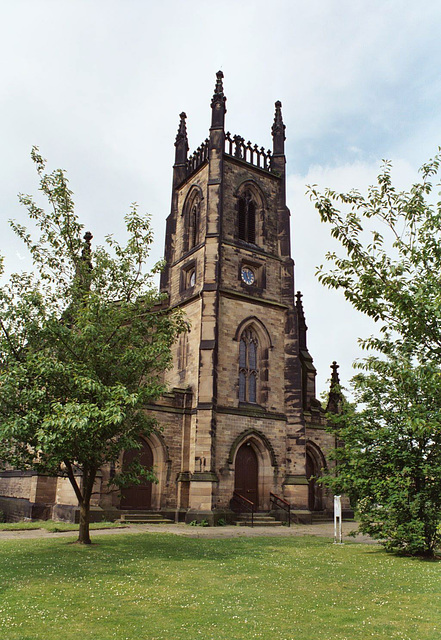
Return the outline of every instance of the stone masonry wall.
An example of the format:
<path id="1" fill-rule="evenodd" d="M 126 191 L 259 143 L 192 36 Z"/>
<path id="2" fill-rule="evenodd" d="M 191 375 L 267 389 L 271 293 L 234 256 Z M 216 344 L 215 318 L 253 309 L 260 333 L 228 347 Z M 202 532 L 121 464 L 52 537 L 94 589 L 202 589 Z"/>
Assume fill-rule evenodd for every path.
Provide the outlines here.
<path id="1" fill-rule="evenodd" d="M 237 191 L 243 183 L 249 180 L 252 184 L 256 185 L 263 195 L 264 199 L 264 212 L 258 212 L 257 231 L 261 238 L 257 243 L 261 249 L 274 255 L 278 255 L 277 236 L 277 218 L 276 214 L 280 188 L 280 180 L 275 176 L 227 156 L 224 162 L 224 188 L 223 211 L 223 240 L 234 241 L 237 227 Z"/>
<path id="2" fill-rule="evenodd" d="M 285 449 L 286 421 L 282 419 L 278 420 L 251 416 L 243 414 L 218 414 L 216 428 L 217 435 L 216 442 L 216 463 L 215 470 L 219 478 L 219 482 L 215 490 L 215 498 L 214 503 L 216 508 L 227 508 L 232 497 L 234 489 L 234 457 L 237 450 L 244 442 L 250 439 L 257 456 L 259 465 L 259 495 L 259 509 L 269 509 L 269 491 L 283 495 L 283 483 L 285 475 Z M 232 445 L 236 444 L 235 450 L 231 459 Z"/>
<path id="3" fill-rule="evenodd" d="M 255 324 L 257 332 L 261 331 L 259 338 L 259 354 L 258 402 L 268 411 L 284 413 L 284 325 L 285 319 L 284 309 L 261 305 L 257 301 L 242 299 L 232 299 L 221 295 L 219 318 L 219 353 L 218 376 L 218 403 L 222 406 L 239 406 L 238 387 L 239 365 L 239 340 L 235 340 L 235 334 L 241 322 L 250 317 L 256 317 L 268 331 L 272 346 L 267 346 L 267 339 L 259 324 Z M 264 352 L 268 350 L 267 358 Z M 267 366 L 263 364 L 267 359 Z"/>
<path id="4" fill-rule="evenodd" d="M 200 321 L 201 311 L 201 299 L 198 297 L 193 299 L 189 303 L 183 306 L 186 318 L 190 325 L 190 329 L 186 334 L 182 334 L 172 348 L 173 364 L 172 368 L 166 373 L 166 383 L 170 388 L 177 387 L 190 387 L 193 392 L 194 405 L 198 399 L 198 387 L 197 383 L 199 370 Z"/>
<path id="5" fill-rule="evenodd" d="M 0 477 L 0 496 L 16 498 L 30 499 L 33 475 L 28 474 L 20 475 L 18 471 L 13 474 Z"/>
<path id="6" fill-rule="evenodd" d="M 208 168 L 205 164 L 196 174 L 178 190 L 177 199 L 177 211 L 173 212 L 176 217 L 176 232 L 171 240 L 172 244 L 170 271 L 170 301 L 171 307 L 183 300 L 182 295 L 185 291 L 182 280 L 184 271 L 194 265 L 196 269 L 195 285 L 190 293 L 197 293 L 201 290 L 205 250 L 203 244 L 205 240 L 207 219 L 207 199 L 206 195 L 208 179 Z M 195 247 L 190 251 L 185 251 L 185 238 L 188 231 L 186 217 L 183 215 L 187 196 L 194 187 L 200 188 L 202 196 L 200 204 L 200 212 L 198 241 Z"/>

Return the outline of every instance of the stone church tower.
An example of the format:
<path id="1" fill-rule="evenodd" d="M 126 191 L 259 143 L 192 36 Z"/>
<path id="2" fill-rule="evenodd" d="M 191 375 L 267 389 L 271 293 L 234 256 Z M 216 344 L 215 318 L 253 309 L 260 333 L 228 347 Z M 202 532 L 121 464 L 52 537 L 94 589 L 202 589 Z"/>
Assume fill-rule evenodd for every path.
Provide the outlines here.
<path id="1" fill-rule="evenodd" d="M 165 445 L 172 441 L 177 457 L 171 461 L 177 488 L 167 492 L 171 501 L 174 492 L 178 509 L 186 512 L 187 521 L 228 510 L 242 496 L 253 502 L 257 510 L 270 511 L 270 493 L 280 497 L 302 512 L 324 509 L 328 504 L 321 491 L 309 477 L 318 475 L 325 464 L 325 453 L 333 444 L 333 438 L 324 431 L 324 412 L 315 396 L 315 370 L 306 345 L 306 326 L 300 294 L 294 297 L 294 265 L 290 249 L 290 212 L 286 205 L 285 154 L 285 133 L 280 102 L 276 102 L 272 128 L 273 148 L 272 152 L 225 131 L 226 99 L 223 88 L 223 72 L 218 72 L 211 108 L 212 112 L 209 136 L 190 157 L 185 113 L 181 114 L 176 143 L 171 212 L 167 220 L 165 254 L 166 268 L 162 275 L 161 290 L 168 295 L 169 306 L 183 308 L 191 326 L 189 333 L 180 337 L 168 381 L 175 395 L 182 395 L 187 414 L 179 433 L 172 433 L 164 413 L 160 419 Z"/>
<path id="2" fill-rule="evenodd" d="M 297 521 L 310 521 L 314 511 L 324 511 L 333 504 L 315 480 L 326 465 L 326 454 L 335 444 L 334 437 L 325 431 L 325 412 L 315 397 L 315 369 L 307 347 L 307 330 L 300 293 L 294 295 L 294 265 L 290 249 L 290 213 L 286 205 L 285 164 L 285 131 L 280 102 L 276 102 L 272 128 L 273 150 L 266 150 L 225 131 L 226 99 L 223 88 L 223 72 L 218 72 L 211 107 L 211 125 L 208 137 L 190 157 L 185 116 L 182 112 L 175 146 L 171 212 L 167 219 L 165 255 L 166 265 L 160 283 L 170 308 L 182 307 L 191 326 L 174 347 L 173 368 L 166 374 L 170 391 L 149 408 L 162 428 L 142 441 L 141 461 L 150 468 L 153 464 L 159 482 L 140 485 L 124 490 L 122 496 L 105 492 L 112 469 L 104 469 L 97 482 L 92 519 L 115 518 L 123 511 L 156 511 L 178 520 L 234 520 L 236 512 L 252 507 L 285 518 L 278 506 L 289 504 Z M 78 516 L 77 501 L 67 480 L 8 471 L 0 473 L 0 507 L 14 519 L 21 517 L 50 517 L 73 520 Z M 338 397 L 331 393 L 327 410 L 338 411 Z M 140 452 L 127 451 L 120 461 L 123 465 Z M 333 364 L 332 385 L 338 385 L 337 364 Z"/>

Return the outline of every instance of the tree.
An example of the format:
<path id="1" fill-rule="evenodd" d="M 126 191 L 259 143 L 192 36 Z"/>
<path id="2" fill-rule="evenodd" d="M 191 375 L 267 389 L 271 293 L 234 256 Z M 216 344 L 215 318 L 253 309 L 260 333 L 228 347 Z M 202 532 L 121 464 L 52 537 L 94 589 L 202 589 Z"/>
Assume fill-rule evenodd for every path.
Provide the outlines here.
<path id="1" fill-rule="evenodd" d="M 356 405 L 343 403 L 343 413 L 330 415 L 331 425 L 341 445 L 334 451 L 338 474 L 326 476 L 326 482 L 337 493 L 346 493 L 356 505 L 360 531 L 380 540 L 387 549 L 418 555 L 433 556 L 441 538 L 439 526 L 441 509 L 441 390 L 439 367 L 432 364 L 417 365 L 399 353 L 390 354 L 387 358 L 370 357 L 362 364 L 366 371 L 355 376 L 352 381 Z"/>
<path id="2" fill-rule="evenodd" d="M 355 365 L 361 370 L 352 380 L 356 405 L 345 403 L 342 415 L 330 419 L 342 445 L 336 452 L 337 476 L 326 480 L 337 491 L 345 491 L 356 501 L 361 530 L 381 540 L 390 549 L 431 556 L 440 542 L 441 502 L 441 301 L 441 203 L 433 203 L 432 180 L 438 173 L 441 156 L 437 155 L 421 168 L 422 179 L 407 192 L 398 192 L 392 184 L 390 163 L 386 162 L 375 186 L 371 186 L 366 197 L 354 190 L 348 193 L 339 193 L 328 189 L 321 195 L 315 185 L 308 189 L 322 220 L 331 225 L 331 235 L 339 241 L 347 253 L 343 258 L 329 252 L 326 257 L 333 265 L 329 271 L 319 268 L 318 277 L 325 286 L 341 290 L 354 307 L 372 318 L 379 328 L 378 335 L 360 340 L 362 347 L 371 350 L 371 355 Z"/>
<path id="3" fill-rule="evenodd" d="M 135 204 L 125 218 L 128 235 L 127 245 L 123 246 L 111 236 L 106 236 L 105 245 L 91 249 L 91 233 L 85 233 L 75 213 L 73 200 L 64 171 L 45 172 L 45 161 L 35 147 L 31 154 L 40 178 L 40 189 L 50 204 L 49 212 L 38 206 L 31 196 L 18 196 L 40 234 L 35 241 L 24 227 L 13 221 L 11 226 L 30 251 L 35 273 L 15 275 L 0 289 L 0 459 L 20 469 L 33 469 L 40 473 L 69 478 L 80 506 L 79 542 L 90 544 L 89 527 L 90 501 L 97 473 L 106 464 L 118 465 L 122 451 L 139 447 L 139 436 L 148 434 L 157 427 L 144 407 L 158 398 L 164 390 L 163 372 L 170 365 L 172 344 L 186 325 L 180 312 L 166 310 L 152 280 L 157 267 L 149 274 L 145 267 L 152 241 L 149 217 L 139 216 Z M 141 472 L 152 481 L 155 475 L 135 464 L 116 475 L 115 484 L 134 483 Z"/>

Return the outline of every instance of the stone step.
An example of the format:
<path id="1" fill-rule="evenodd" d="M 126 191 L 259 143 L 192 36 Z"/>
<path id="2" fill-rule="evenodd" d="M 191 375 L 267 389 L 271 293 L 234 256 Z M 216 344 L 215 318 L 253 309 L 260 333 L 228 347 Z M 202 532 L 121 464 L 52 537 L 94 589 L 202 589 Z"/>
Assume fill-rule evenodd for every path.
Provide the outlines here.
<path id="1" fill-rule="evenodd" d="M 333 515 L 328 512 L 322 511 L 312 511 L 311 514 L 311 519 L 312 523 L 321 523 L 332 522 L 333 520 Z"/>
<path id="2" fill-rule="evenodd" d="M 253 524 L 255 526 L 274 527 L 278 527 L 283 525 L 280 521 L 273 521 L 271 522 L 267 521 L 261 522 L 263 521 L 257 521 L 255 520 Z M 241 526 L 245 527 L 247 526 L 251 526 L 251 520 L 247 521 L 236 521 L 236 526 Z"/>
<path id="3" fill-rule="evenodd" d="M 254 514 L 254 521 L 259 520 L 263 521 L 262 522 L 275 520 L 274 516 L 261 516 L 257 514 Z M 236 518 L 236 520 L 251 520 L 251 514 L 247 514 L 241 513 Z"/>
<path id="4" fill-rule="evenodd" d="M 255 514 L 253 520 L 254 526 L 266 526 L 271 527 L 278 526 L 282 526 L 282 523 L 273 517 L 266 514 Z M 237 526 L 251 526 L 251 514 L 247 513 L 241 513 L 243 514 L 238 514 L 235 521 Z"/>
<path id="5" fill-rule="evenodd" d="M 152 521 L 148 519 L 134 519 L 126 518 L 126 519 L 122 521 L 120 521 L 125 523 L 126 524 L 145 524 L 156 525 L 175 524 L 174 521 L 166 519 L 160 520 L 156 520 Z"/>
<path id="6" fill-rule="evenodd" d="M 163 517 L 161 514 L 156 514 L 145 512 L 128 512 L 120 514 L 120 522 L 124 523 L 153 524 L 174 524 L 174 521 Z"/>

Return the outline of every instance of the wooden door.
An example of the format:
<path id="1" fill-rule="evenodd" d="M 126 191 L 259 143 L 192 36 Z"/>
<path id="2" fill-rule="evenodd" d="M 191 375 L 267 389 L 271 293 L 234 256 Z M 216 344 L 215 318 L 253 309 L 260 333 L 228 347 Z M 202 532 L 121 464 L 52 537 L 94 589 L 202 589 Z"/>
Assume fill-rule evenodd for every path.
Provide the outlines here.
<path id="1" fill-rule="evenodd" d="M 237 453 L 235 464 L 235 490 L 244 497 L 253 502 L 256 508 L 258 507 L 258 461 L 257 456 L 250 442 L 242 444 Z"/>
<path id="2" fill-rule="evenodd" d="M 319 466 L 311 454 L 307 451 L 306 456 L 306 477 L 308 481 L 308 507 L 310 511 L 321 511 L 323 507 L 322 500 L 322 487 L 317 482 L 315 478 L 320 476 L 320 471 Z"/>
<path id="3" fill-rule="evenodd" d="M 121 509 L 144 510 L 151 509 L 152 489 L 152 482 L 147 482 L 143 479 L 140 484 L 129 487 L 122 490 Z M 123 468 L 128 466 L 133 460 L 138 459 L 142 465 L 150 469 L 153 467 L 153 453 L 151 448 L 146 441 L 141 440 L 142 448 L 130 450 L 124 453 L 123 462 Z"/>

